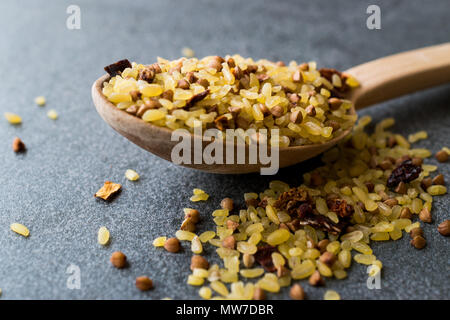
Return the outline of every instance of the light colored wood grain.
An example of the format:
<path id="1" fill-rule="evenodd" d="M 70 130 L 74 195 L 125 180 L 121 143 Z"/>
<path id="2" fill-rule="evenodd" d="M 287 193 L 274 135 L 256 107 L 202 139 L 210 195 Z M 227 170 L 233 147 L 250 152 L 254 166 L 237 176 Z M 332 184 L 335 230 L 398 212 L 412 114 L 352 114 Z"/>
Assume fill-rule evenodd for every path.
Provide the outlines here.
<path id="1" fill-rule="evenodd" d="M 352 92 L 348 98 L 354 102 L 356 110 L 409 93 L 445 83 L 450 82 L 450 43 L 410 51 L 375 60 L 352 68 L 344 72 L 354 75 L 362 85 Z M 92 97 L 96 108 L 101 117 L 114 129 L 129 140 L 146 150 L 166 160 L 171 161 L 171 151 L 178 141 L 171 141 L 171 130 L 164 127 L 159 127 L 146 122 L 119 109 L 107 100 L 102 93 L 103 82 L 109 79 L 109 75 L 104 75 L 93 83 L 92 90 Z M 295 164 L 314 157 L 335 145 L 351 132 L 347 130 L 337 137 L 323 144 L 303 146 L 297 146 L 279 149 L 279 160 L 281 168 Z M 215 164 L 210 165 L 202 164 L 188 164 L 184 166 L 208 172 L 227 174 L 235 174 L 257 172 L 262 168 L 259 164 L 252 165 L 248 164 L 237 165 Z M 206 146 L 209 142 L 204 142 L 202 146 Z M 195 138 L 189 135 L 190 140 Z M 349 112 L 354 113 L 354 108 Z M 246 153 L 248 157 L 248 147 Z"/>
<path id="2" fill-rule="evenodd" d="M 450 82 L 450 43 L 433 46 L 405 52 L 382 58 L 359 65 L 348 70 L 345 72 L 354 76 L 362 85 L 352 92 L 349 98 L 353 101 L 357 110 L 366 107 L 413 92 Z"/>

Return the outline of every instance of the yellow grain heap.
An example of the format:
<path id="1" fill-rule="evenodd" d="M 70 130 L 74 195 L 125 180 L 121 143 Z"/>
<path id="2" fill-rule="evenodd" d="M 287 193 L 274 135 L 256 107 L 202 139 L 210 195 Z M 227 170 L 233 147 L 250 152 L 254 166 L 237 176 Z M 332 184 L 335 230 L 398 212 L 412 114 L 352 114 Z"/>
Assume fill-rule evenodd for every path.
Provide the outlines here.
<path id="1" fill-rule="evenodd" d="M 334 69 L 317 69 L 315 61 L 299 65 L 294 61 L 286 65 L 265 60 L 254 61 L 250 58 L 246 59 L 238 55 L 224 57 L 209 56 L 202 59 L 192 58 L 181 58 L 172 62 L 158 57 L 157 63 L 149 66 L 133 63 L 103 84 L 103 94 L 119 108 L 157 126 L 164 126 L 173 130 L 183 128 L 192 131 L 199 122 L 204 129 L 214 127 L 221 130 L 238 128 L 247 129 L 280 129 L 280 136 L 269 142 L 282 147 L 326 142 L 354 125 L 357 116 L 349 113 L 352 105 L 350 101 L 342 98 L 348 90 L 359 85 L 355 79 Z"/>
<path id="2" fill-rule="evenodd" d="M 256 287 L 274 293 L 298 280 L 309 278 L 310 285 L 317 285 L 329 278 L 343 279 L 347 277 L 347 270 L 353 261 L 370 267 L 370 276 L 376 275 L 384 267 L 370 246 L 373 241 L 397 240 L 410 231 L 421 226 L 423 212 L 431 212 L 433 196 L 447 193 L 443 185 L 430 185 L 429 177 L 438 167 L 423 163 L 423 159 L 432 155 L 429 150 L 411 147 L 405 137 L 385 130 L 394 124 L 394 119 L 386 119 L 375 125 L 375 132 L 369 135 L 363 129 L 372 120 L 367 116 L 361 118 L 351 134 L 342 143 L 325 153 L 322 158 L 324 165 L 304 175 L 300 190 L 280 181 L 272 181 L 267 189 L 260 193 L 247 193 L 243 195 L 248 208 L 233 212 L 223 209 L 215 210 L 212 215 L 216 226 L 215 231 L 206 231 L 197 238 L 193 232 L 177 231 L 178 239 L 188 241 L 199 239 L 216 247 L 216 252 L 223 261 L 223 265 L 214 264 L 203 270 L 195 270 L 188 280 L 188 284 L 202 286 L 198 294 L 204 299 L 253 299 Z M 311 215 L 337 227 L 342 222 L 346 223 L 339 233 L 320 225 L 297 223 L 307 221 L 280 204 L 288 193 L 297 192 L 296 199 L 308 199 L 313 209 Z M 387 183 L 393 170 L 404 163 L 409 158 L 419 172 L 417 178 L 388 188 Z M 273 246 L 265 257 L 265 264 L 273 271 L 264 270 L 260 264 L 261 260 L 257 256 L 263 246 Z M 339 294 L 329 289 L 325 295 L 325 299 L 340 299 Z"/>

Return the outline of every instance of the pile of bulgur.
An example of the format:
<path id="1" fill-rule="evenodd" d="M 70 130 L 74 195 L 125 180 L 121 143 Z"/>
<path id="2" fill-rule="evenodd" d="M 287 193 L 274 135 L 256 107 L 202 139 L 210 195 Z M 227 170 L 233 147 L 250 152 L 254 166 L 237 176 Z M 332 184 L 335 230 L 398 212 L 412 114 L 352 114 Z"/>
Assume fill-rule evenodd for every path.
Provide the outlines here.
<path id="1" fill-rule="evenodd" d="M 351 101 L 345 99 L 345 94 L 351 89 L 359 85 L 355 79 L 334 69 L 318 69 L 315 62 L 304 63 L 299 65 L 294 61 L 288 64 L 263 60 L 256 61 L 236 55 L 223 57 L 209 56 L 202 59 L 192 58 L 182 58 L 172 61 L 159 58 L 156 64 L 144 65 L 123 60 L 104 68 L 112 76 L 104 83 L 103 94 L 120 109 L 155 125 L 168 127 L 173 130 L 183 128 L 191 131 L 200 124 L 202 128 L 233 129 L 280 129 L 280 136 L 269 141 L 272 145 L 276 144 L 282 147 L 326 142 L 352 126 L 356 120 L 356 115 L 351 113 L 352 107 Z"/>
<path id="2" fill-rule="evenodd" d="M 237 210 L 232 199 L 226 198 L 221 203 L 221 207 L 212 213 L 216 228 L 197 235 L 194 228 L 177 230 L 176 238 L 181 241 L 190 241 L 194 254 L 191 263 L 192 274 L 187 279 L 188 284 L 200 287 L 199 296 L 206 299 L 265 299 L 265 292 L 277 293 L 283 288 L 291 286 L 290 295 L 292 299 L 305 299 L 305 293 L 298 280 L 307 279 L 310 286 L 324 286 L 327 278 L 345 279 L 353 261 L 370 267 L 370 277 L 382 271 L 383 264 L 376 256 L 370 246 L 372 241 L 398 240 L 407 232 L 411 238 L 411 245 L 420 250 L 427 244 L 421 228 L 424 224 L 433 223 L 432 212 L 433 197 L 447 193 L 443 175 L 435 173 L 437 166 L 424 163 L 424 159 L 432 156 L 428 149 L 411 148 L 410 142 L 402 136 L 387 130 L 395 123 L 393 118 L 386 119 L 377 124 L 372 134 L 365 133 L 365 128 L 372 120 L 366 116 L 361 118 L 350 135 L 337 146 L 325 153 L 322 158 L 325 165 L 303 175 L 303 184 L 297 187 L 292 187 L 282 181 L 272 181 L 267 189 L 260 193 L 244 193 L 246 209 Z M 223 261 L 223 265 L 211 264 L 202 256 L 203 246 L 208 244 L 217 247 L 216 252 Z M 449 235 L 449 220 L 439 224 L 438 231 L 444 235 Z M 340 299 L 339 293 L 329 289 L 325 294 L 324 299 Z M 442 151 L 449 155 L 449 150 L 445 148 L 435 156 L 440 161 L 445 160 Z M 154 246 L 164 246 L 165 236 L 154 240 Z M 423 138 L 423 134 L 409 136 L 412 143 Z M 189 212 L 195 211 L 198 218 L 198 211 L 194 209 L 185 209 Z"/>

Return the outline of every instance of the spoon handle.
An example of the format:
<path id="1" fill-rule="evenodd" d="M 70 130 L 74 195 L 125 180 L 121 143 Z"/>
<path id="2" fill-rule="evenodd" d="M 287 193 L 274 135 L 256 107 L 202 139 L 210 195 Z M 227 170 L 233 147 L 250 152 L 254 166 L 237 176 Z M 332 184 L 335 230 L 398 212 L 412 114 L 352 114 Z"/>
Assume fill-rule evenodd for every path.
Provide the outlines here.
<path id="1" fill-rule="evenodd" d="M 365 63 L 354 67 L 346 71 L 353 76 L 360 82 L 361 86 L 354 91 L 349 98 L 353 101 L 356 109 L 360 109 L 381 102 L 420 90 L 450 82 L 450 42 L 438 45 L 432 46 L 396 54 Z"/>

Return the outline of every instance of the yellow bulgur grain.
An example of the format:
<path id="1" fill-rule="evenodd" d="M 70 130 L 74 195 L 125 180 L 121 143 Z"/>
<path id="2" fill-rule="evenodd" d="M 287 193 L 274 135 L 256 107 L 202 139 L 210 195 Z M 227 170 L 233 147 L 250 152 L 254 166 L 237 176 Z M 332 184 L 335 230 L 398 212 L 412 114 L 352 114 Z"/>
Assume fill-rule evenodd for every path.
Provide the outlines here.
<path id="1" fill-rule="evenodd" d="M 104 246 L 108 244 L 110 239 L 110 233 L 108 229 L 105 227 L 103 226 L 99 228 L 98 233 L 98 243 Z"/>
<path id="2" fill-rule="evenodd" d="M 125 175 L 126 178 L 131 181 L 135 181 L 139 179 L 140 178 L 139 174 L 135 171 L 131 169 L 127 169 L 129 170 L 126 170 Z"/>
<path id="3" fill-rule="evenodd" d="M 206 231 L 199 235 L 200 242 L 205 243 L 212 239 L 216 236 L 216 233 L 213 231 Z"/>
<path id="4" fill-rule="evenodd" d="M 371 255 L 372 254 L 372 250 L 367 244 L 360 242 L 354 242 L 356 243 L 352 243 L 352 246 L 355 250 L 367 255 Z"/>
<path id="5" fill-rule="evenodd" d="M 376 264 L 372 264 L 370 267 L 368 275 L 371 277 L 373 277 L 377 275 L 381 270 L 381 268 L 377 265 Z"/>
<path id="6" fill-rule="evenodd" d="M 218 281 L 212 281 L 210 285 L 211 289 L 213 290 L 222 296 L 225 297 L 229 295 L 229 291 L 225 285 L 222 282 Z"/>
<path id="7" fill-rule="evenodd" d="M 19 115 L 12 113 L 9 112 L 5 112 L 4 115 L 5 119 L 11 124 L 20 124 L 22 123 L 22 119 Z"/>
<path id="8" fill-rule="evenodd" d="M 259 277 L 264 274 L 264 269 L 262 268 L 255 268 L 251 269 L 241 269 L 240 271 L 240 275 L 246 278 L 254 278 Z"/>
<path id="9" fill-rule="evenodd" d="M 58 114 L 55 110 L 51 109 L 53 110 L 49 110 L 47 113 L 48 118 L 52 119 L 53 120 L 57 120 L 58 118 Z"/>
<path id="10" fill-rule="evenodd" d="M 312 261 L 308 259 L 309 260 L 304 260 L 301 264 L 294 266 L 294 267 L 291 272 L 291 276 L 292 278 L 297 280 L 306 278 L 313 274 L 316 269 L 315 265 Z"/>
<path id="11" fill-rule="evenodd" d="M 203 190 L 198 188 L 194 188 L 196 189 L 193 189 L 193 194 L 196 195 L 204 194 L 206 192 Z"/>
<path id="12" fill-rule="evenodd" d="M 236 271 L 226 270 L 222 270 L 220 276 L 220 280 L 225 283 L 234 283 L 238 281 L 238 274 Z"/>
<path id="13" fill-rule="evenodd" d="M 210 288 L 204 286 L 199 289 L 199 296 L 204 299 L 209 300 L 211 297 L 212 296 L 212 292 Z"/>
<path id="14" fill-rule="evenodd" d="M 341 241 L 345 241 L 346 240 L 352 242 L 357 242 L 361 240 L 364 236 L 364 234 L 359 230 L 357 230 L 346 234 L 342 236 L 341 237 Z"/>
<path id="15" fill-rule="evenodd" d="M 333 272 L 330 267 L 329 267 L 324 263 L 319 260 L 316 261 L 317 269 L 321 275 L 327 277 L 331 277 L 333 274 Z"/>
<path id="16" fill-rule="evenodd" d="M 290 234 L 288 230 L 284 229 L 279 229 L 272 232 L 272 233 L 268 235 L 267 239 L 267 243 L 273 246 L 279 245 L 280 244 L 288 240 L 290 236 Z"/>
<path id="17" fill-rule="evenodd" d="M 272 260 L 273 263 L 276 268 L 280 267 L 285 265 L 285 260 L 283 256 L 279 253 L 277 252 L 273 252 L 271 256 Z"/>
<path id="18" fill-rule="evenodd" d="M 196 286 L 200 286 L 204 284 L 204 278 L 197 277 L 193 275 L 189 275 L 188 278 L 187 282 L 189 285 Z"/>
<path id="19" fill-rule="evenodd" d="M 389 236 L 390 236 L 392 240 L 396 240 L 400 239 L 403 235 L 401 230 L 397 228 L 394 228 L 394 230 L 390 232 L 389 231 Z"/>
<path id="20" fill-rule="evenodd" d="M 431 195 L 432 196 L 438 195 L 442 195 L 447 193 L 447 189 L 445 186 L 441 185 L 435 185 L 427 188 L 427 193 Z"/>
<path id="21" fill-rule="evenodd" d="M 272 205 L 267 205 L 266 208 L 266 213 L 268 218 L 274 223 L 278 225 L 280 222 L 279 218 L 278 218 L 276 209 L 271 206 Z"/>
<path id="22" fill-rule="evenodd" d="M 338 279 L 345 279 L 347 276 L 348 275 L 346 271 L 345 270 L 337 269 L 338 270 L 333 270 L 333 275 Z"/>
<path id="23" fill-rule="evenodd" d="M 268 292 L 270 292 L 275 293 L 280 291 L 280 286 L 277 280 L 265 278 L 264 278 L 260 280 L 255 284 L 258 286 L 258 287 Z"/>
<path id="24" fill-rule="evenodd" d="M 192 239 L 191 244 L 191 251 L 196 254 L 199 254 L 203 252 L 203 247 L 201 242 L 199 238 L 199 237 L 196 236 Z"/>
<path id="25" fill-rule="evenodd" d="M 420 222 L 416 221 L 418 222 L 413 223 L 408 226 L 405 227 L 405 231 L 409 233 L 412 229 L 420 227 Z"/>
<path id="26" fill-rule="evenodd" d="M 187 231 L 182 230 L 178 230 L 175 234 L 175 235 L 178 240 L 185 241 L 191 241 L 196 237 L 195 233 L 194 233 Z"/>
<path id="27" fill-rule="evenodd" d="M 194 189 L 193 192 L 194 195 L 189 199 L 193 202 L 204 201 L 206 201 L 209 197 L 209 195 L 202 190 L 200 189 Z"/>
<path id="28" fill-rule="evenodd" d="M 193 273 L 192 275 L 197 277 L 204 278 L 208 278 L 209 274 L 208 270 L 201 268 L 194 268 Z"/>
<path id="29" fill-rule="evenodd" d="M 354 256 L 354 260 L 358 263 L 368 265 L 374 264 L 373 263 L 376 259 L 377 258 L 373 255 L 369 254 L 357 254 Z"/>
<path id="30" fill-rule="evenodd" d="M 414 143 L 422 139 L 427 139 L 428 137 L 428 135 L 426 131 L 420 131 L 418 132 L 417 132 L 408 136 L 408 140 L 410 143 Z"/>
<path id="31" fill-rule="evenodd" d="M 326 251 L 330 252 L 334 254 L 338 254 L 338 253 L 340 249 L 340 242 L 338 241 L 333 241 L 329 243 L 326 248 Z"/>
<path id="32" fill-rule="evenodd" d="M 183 47 L 181 51 L 182 55 L 187 58 L 191 58 L 195 56 L 195 51 L 188 47 Z"/>
<path id="33" fill-rule="evenodd" d="M 39 96 L 35 98 L 34 101 L 37 105 L 42 106 L 44 106 L 46 104 L 46 100 L 44 96 Z"/>
<path id="34" fill-rule="evenodd" d="M 324 300 L 341 300 L 341 298 L 339 294 L 336 291 L 332 290 L 327 290 L 324 295 Z"/>
<path id="35" fill-rule="evenodd" d="M 27 227 L 22 224 L 18 223 L 12 223 L 10 227 L 10 228 L 12 231 L 25 237 L 28 237 L 30 233 Z"/>
<path id="36" fill-rule="evenodd" d="M 296 247 L 294 248 L 289 249 L 288 254 L 289 252 L 289 255 L 293 257 L 297 256 L 301 256 L 304 252 L 301 248 Z"/>
<path id="37" fill-rule="evenodd" d="M 152 243 L 154 247 L 163 247 L 167 239 L 167 237 L 163 236 L 161 237 L 157 237 L 159 238 L 154 239 Z"/>
<path id="38" fill-rule="evenodd" d="M 245 254 L 252 254 L 256 253 L 257 249 L 256 245 L 255 244 L 243 241 L 241 241 L 237 243 L 237 250 L 242 253 Z"/>
<path id="39" fill-rule="evenodd" d="M 390 236 L 388 232 L 374 232 L 370 237 L 371 240 L 378 241 L 386 241 L 390 239 Z"/>

